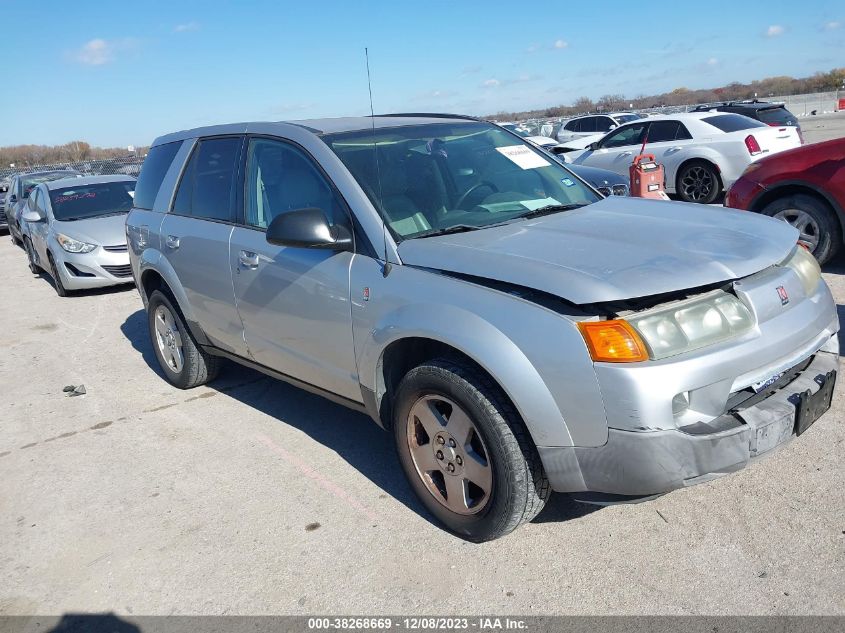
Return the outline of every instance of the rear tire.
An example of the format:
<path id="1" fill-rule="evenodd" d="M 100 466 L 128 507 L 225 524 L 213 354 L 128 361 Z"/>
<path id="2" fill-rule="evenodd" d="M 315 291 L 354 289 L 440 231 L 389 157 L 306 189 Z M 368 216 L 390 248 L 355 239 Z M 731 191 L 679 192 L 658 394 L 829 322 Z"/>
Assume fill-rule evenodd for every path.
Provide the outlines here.
<path id="1" fill-rule="evenodd" d="M 59 275 L 57 266 L 54 258 L 51 253 L 47 256 L 49 257 L 50 274 L 53 280 L 53 284 L 57 294 L 60 297 L 67 297 L 70 293 L 63 285 L 61 278 Z"/>
<path id="2" fill-rule="evenodd" d="M 400 462 L 411 486 L 426 508 L 450 531 L 470 541 L 479 542 L 492 540 L 505 535 L 532 519 L 541 511 L 549 497 L 551 490 L 535 446 L 517 412 L 495 383 L 489 377 L 470 365 L 441 357 L 409 370 L 398 386 L 394 408 L 393 431 Z"/>
<path id="3" fill-rule="evenodd" d="M 714 202 L 722 190 L 722 184 L 717 170 L 711 163 L 701 160 L 697 160 L 684 165 L 677 177 L 676 192 L 682 201 L 703 204 L 710 204 Z"/>
<path id="4" fill-rule="evenodd" d="M 762 210 L 763 214 L 785 221 L 800 231 L 800 240 L 806 244 L 819 263 L 823 264 L 830 260 L 838 251 L 842 241 L 839 223 L 829 206 L 824 202 L 812 196 L 804 194 L 788 195 L 767 204 Z"/>
<path id="5" fill-rule="evenodd" d="M 181 389 L 190 389 L 207 383 L 218 376 L 221 358 L 209 354 L 200 347 L 186 325 L 183 315 L 171 298 L 157 289 L 150 296 L 147 309 L 149 333 L 156 356 L 168 382 Z"/>

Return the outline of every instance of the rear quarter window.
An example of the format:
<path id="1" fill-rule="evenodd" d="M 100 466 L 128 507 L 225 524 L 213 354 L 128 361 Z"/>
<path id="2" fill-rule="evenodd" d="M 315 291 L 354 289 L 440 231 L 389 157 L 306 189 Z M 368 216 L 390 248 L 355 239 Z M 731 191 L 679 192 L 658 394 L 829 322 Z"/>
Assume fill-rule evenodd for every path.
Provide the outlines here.
<path id="1" fill-rule="evenodd" d="M 702 121 L 722 131 L 727 133 L 754 128 L 767 127 L 764 123 L 739 114 L 724 114 L 722 115 L 716 115 L 709 117 L 704 117 Z"/>
<path id="2" fill-rule="evenodd" d="M 181 141 L 156 146 L 151 148 L 143 164 L 136 186 L 133 205 L 137 208 L 151 210 L 163 180 L 173 161 L 181 145 Z"/>

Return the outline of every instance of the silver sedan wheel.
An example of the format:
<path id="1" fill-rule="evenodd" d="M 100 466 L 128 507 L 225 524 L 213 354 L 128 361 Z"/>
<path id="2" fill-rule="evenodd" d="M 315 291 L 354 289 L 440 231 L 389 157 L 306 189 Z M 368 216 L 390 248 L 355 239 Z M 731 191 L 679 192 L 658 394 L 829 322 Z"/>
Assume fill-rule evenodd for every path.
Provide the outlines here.
<path id="1" fill-rule="evenodd" d="M 458 514 L 467 515 L 476 514 L 485 507 L 491 495 L 493 483 L 493 475 L 488 451 L 475 425 L 467 413 L 453 401 L 440 395 L 430 395 L 420 398 L 412 407 L 407 418 L 407 439 L 411 457 L 418 475 L 434 498 L 445 507 Z"/>
<path id="2" fill-rule="evenodd" d="M 819 244 L 820 238 L 820 228 L 817 222 L 811 215 L 804 211 L 799 209 L 787 209 L 777 212 L 773 217 L 784 221 L 796 228 L 800 233 L 799 240 L 809 248 L 810 252 L 814 253 Z"/>
<path id="3" fill-rule="evenodd" d="M 155 325 L 156 339 L 161 357 L 171 370 L 177 374 L 181 372 L 184 365 L 184 360 L 182 338 L 172 312 L 164 305 L 159 305 L 155 312 Z"/>

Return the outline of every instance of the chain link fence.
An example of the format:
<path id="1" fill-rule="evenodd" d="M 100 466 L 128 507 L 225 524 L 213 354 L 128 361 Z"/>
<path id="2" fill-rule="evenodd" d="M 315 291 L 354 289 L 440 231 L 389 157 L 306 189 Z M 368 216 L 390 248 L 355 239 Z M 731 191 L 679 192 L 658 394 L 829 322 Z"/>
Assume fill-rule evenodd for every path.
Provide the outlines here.
<path id="1" fill-rule="evenodd" d="M 40 164 L 33 164 L 8 166 L 0 168 L 0 187 L 7 185 L 13 175 L 40 171 L 71 170 L 86 175 L 126 175 L 135 177 L 139 175 L 145 156 L 133 155 L 104 159 L 91 159 Z"/>

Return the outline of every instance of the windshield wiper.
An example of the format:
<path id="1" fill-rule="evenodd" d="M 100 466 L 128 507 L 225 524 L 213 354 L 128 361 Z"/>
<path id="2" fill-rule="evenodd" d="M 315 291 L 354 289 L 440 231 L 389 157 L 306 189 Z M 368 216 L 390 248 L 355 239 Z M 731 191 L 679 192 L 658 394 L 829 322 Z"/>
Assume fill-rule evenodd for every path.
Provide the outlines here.
<path id="1" fill-rule="evenodd" d="M 516 218 L 534 218 L 559 212 L 571 210 L 587 206 L 587 203 L 576 203 L 572 204 L 560 204 L 548 205 L 532 210 L 530 210 L 516 216 Z"/>
<path id="2" fill-rule="evenodd" d="M 419 238 L 424 238 L 476 230 L 482 227 L 463 224 L 459 224 L 439 229 L 432 229 L 420 233 L 413 236 L 414 239 Z"/>

